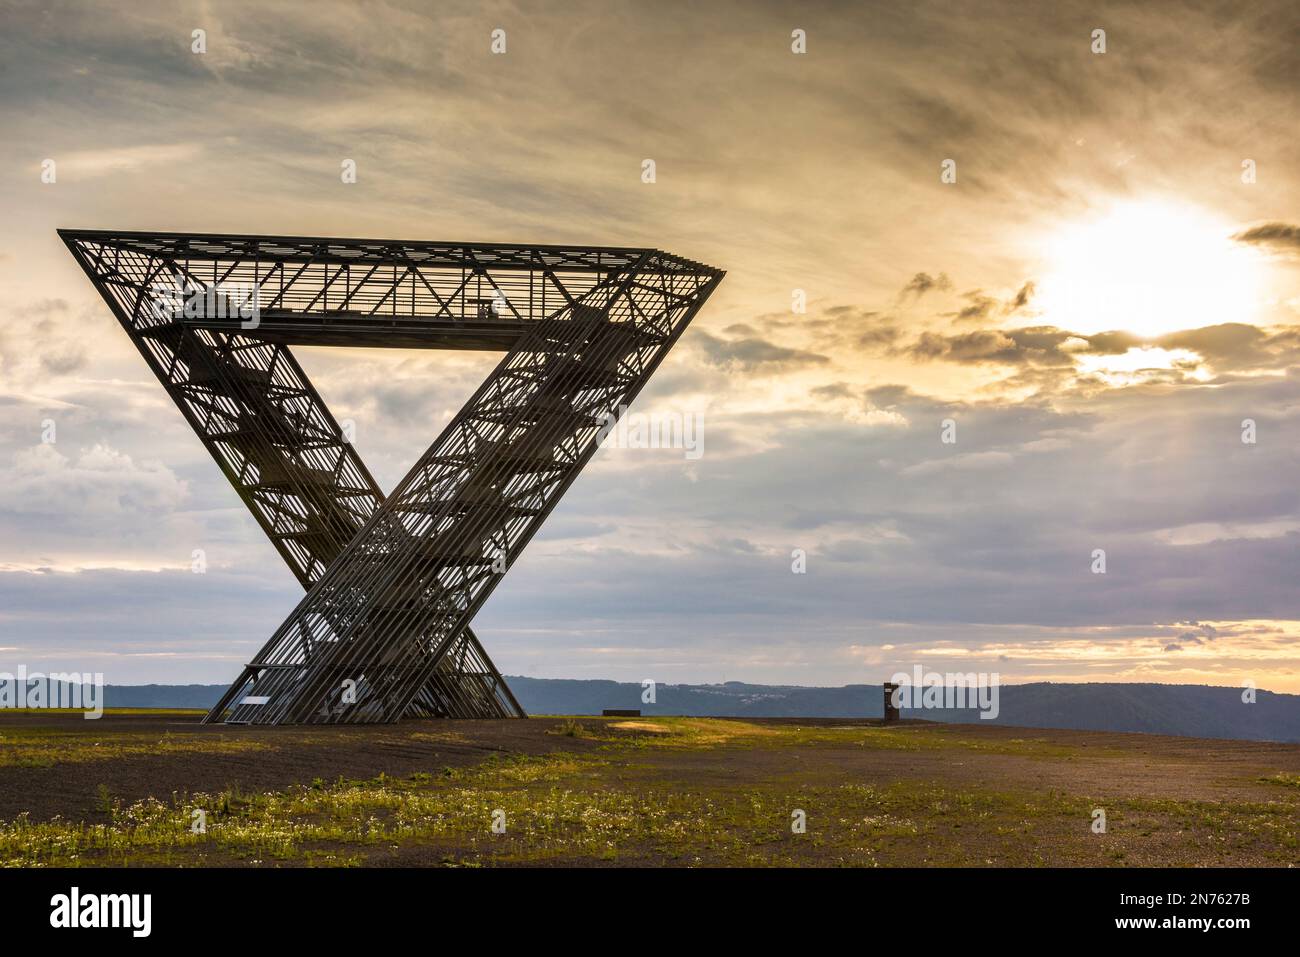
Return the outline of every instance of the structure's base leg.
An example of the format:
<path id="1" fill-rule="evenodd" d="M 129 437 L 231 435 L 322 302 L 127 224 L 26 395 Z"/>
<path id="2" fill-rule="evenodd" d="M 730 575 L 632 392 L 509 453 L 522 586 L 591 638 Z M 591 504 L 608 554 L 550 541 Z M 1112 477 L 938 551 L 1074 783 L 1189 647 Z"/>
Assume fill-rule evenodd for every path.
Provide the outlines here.
<path id="1" fill-rule="evenodd" d="M 260 665 L 249 664 L 203 719 L 203 723 L 257 724 L 326 723 L 375 723 L 404 718 L 477 718 L 482 719 L 525 718 L 526 714 L 472 631 L 467 628 L 451 646 L 424 686 L 399 715 L 389 714 L 372 699 L 361 701 L 354 710 L 336 703 L 303 719 L 282 718 L 268 722 L 258 721 L 258 710 L 271 703 L 255 704 Z"/>
<path id="2" fill-rule="evenodd" d="M 249 685 L 255 681 L 257 674 L 256 670 L 250 666 L 246 666 L 240 676 L 227 690 L 213 707 L 209 711 L 202 720 L 203 724 L 218 723 L 223 723 L 223 716 L 244 696 Z"/>

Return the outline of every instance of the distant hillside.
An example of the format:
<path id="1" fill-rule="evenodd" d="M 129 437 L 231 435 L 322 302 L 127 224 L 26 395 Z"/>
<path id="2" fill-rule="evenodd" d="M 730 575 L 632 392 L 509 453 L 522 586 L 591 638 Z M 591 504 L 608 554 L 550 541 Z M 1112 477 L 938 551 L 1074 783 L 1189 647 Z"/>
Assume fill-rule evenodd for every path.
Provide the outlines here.
<path id="1" fill-rule="evenodd" d="M 1001 687 L 998 723 L 1016 726 L 1153 733 L 1188 736 L 1300 742 L 1300 696 L 1258 691 L 1255 704 L 1242 704 L 1240 688 L 1188 685 L 1136 684 L 1067 684 L 1039 683 Z M 640 708 L 644 714 L 755 717 L 882 717 L 881 685 L 852 685 L 836 688 L 758 685 L 733 682 L 716 685 L 658 685 L 655 705 L 641 703 L 641 685 L 600 680 L 544 679 L 515 676 L 507 678 L 521 704 L 531 714 L 598 714 L 605 708 Z M 109 685 L 104 692 L 107 708 L 207 708 L 215 703 L 226 685 Z M 976 712 L 905 711 L 904 716 L 959 722 L 980 721 Z"/>
<path id="2" fill-rule="evenodd" d="M 1150 733 L 1199 737 L 1300 742 L 1300 696 L 1258 691 L 1254 704 L 1243 704 L 1241 688 L 1191 685 L 1135 684 L 1035 684 L 1002 687 L 999 723 L 1018 726 Z M 972 712 L 930 712 L 914 716 L 962 722 L 982 720 Z"/>
<path id="3" fill-rule="evenodd" d="M 993 723 L 1017 726 L 1154 733 L 1189 736 L 1300 742 L 1300 696 L 1258 691 L 1255 704 L 1243 704 L 1239 688 L 1190 685 L 1137 684 L 1034 684 L 1003 686 L 1000 690 L 1000 713 Z M 655 705 L 641 704 L 641 685 L 608 681 L 541 679 L 510 676 L 509 684 L 528 713 L 598 714 L 603 708 L 640 708 L 644 714 L 668 714 L 765 717 L 882 717 L 883 690 L 880 685 L 853 685 L 837 688 L 756 685 L 734 682 L 718 685 L 658 685 Z M 904 710 L 903 716 L 962 722 L 983 720 L 973 711 Z"/>
<path id="4" fill-rule="evenodd" d="M 148 708 L 207 709 L 214 705 L 228 686 L 224 685 L 151 685 L 136 686 L 105 685 L 105 706 L 109 708 Z"/>

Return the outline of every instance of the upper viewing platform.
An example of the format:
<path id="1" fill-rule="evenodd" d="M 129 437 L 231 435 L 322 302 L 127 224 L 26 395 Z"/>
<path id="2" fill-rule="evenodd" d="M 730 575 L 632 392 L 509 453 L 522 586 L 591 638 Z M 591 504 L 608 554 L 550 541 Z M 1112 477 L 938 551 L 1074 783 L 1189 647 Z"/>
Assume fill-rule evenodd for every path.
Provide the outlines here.
<path id="1" fill-rule="evenodd" d="M 229 332 L 280 343 L 326 346 L 429 348 L 501 351 L 509 349 L 532 323 L 561 314 L 598 287 L 624 283 L 634 286 L 650 275 L 669 297 L 678 278 L 684 298 L 694 292 L 701 278 L 721 277 L 722 271 L 654 249 L 589 246 L 534 245 L 61 229 L 58 233 L 88 273 L 134 310 L 146 299 L 170 303 L 176 311 L 164 321 L 180 320 L 190 327 Z M 255 308 L 255 324 L 241 307 Z"/>

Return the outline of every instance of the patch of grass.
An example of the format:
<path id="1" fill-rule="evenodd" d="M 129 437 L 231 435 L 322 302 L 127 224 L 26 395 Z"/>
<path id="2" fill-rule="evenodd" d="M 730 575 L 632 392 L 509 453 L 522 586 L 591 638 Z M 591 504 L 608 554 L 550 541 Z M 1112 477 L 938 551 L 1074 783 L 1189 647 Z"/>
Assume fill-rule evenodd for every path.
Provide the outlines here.
<path id="1" fill-rule="evenodd" d="M 1069 760 L 1075 749 L 1038 738 L 1015 739 L 923 726 L 761 724 L 723 719 L 654 717 L 634 720 L 567 719 L 545 728 L 566 749 L 536 756 L 495 752 L 475 766 L 439 768 L 431 751 L 424 770 L 406 777 L 311 782 L 279 791 L 247 792 L 236 784 L 218 792 L 125 802 L 100 786 L 96 823 L 61 820 L 33 823 L 26 815 L 0 827 L 0 865 L 208 864 L 352 866 L 402 859 L 462 866 L 522 863 L 623 863 L 697 865 L 1042 865 L 1300 863 L 1300 775 L 1281 773 L 1265 779 L 1282 786 L 1271 801 L 1190 801 L 1101 797 L 1037 786 L 1029 774 L 1018 788 L 925 779 L 856 780 L 836 758 L 857 747 L 870 751 L 949 751 L 963 764 L 963 752 Z M 223 740 L 216 735 L 183 735 L 120 736 L 107 747 L 173 747 L 200 736 L 205 744 Z M 732 775 L 727 768 L 769 768 L 744 751 L 782 750 L 772 773 Z M 49 733 L 24 738 L 34 748 L 58 749 L 90 744 Z M 949 757 L 936 760 L 888 759 L 896 766 L 925 765 L 939 778 Z M 1108 833 L 1092 833 L 1092 809 L 1106 808 Z M 191 811 L 206 810 L 206 833 L 191 832 Z M 416 731 L 408 739 L 446 741 L 443 733 Z M 505 813 L 506 832 L 492 833 L 494 813 Z M 790 828 L 796 810 L 804 813 L 806 834 Z M 820 761 L 797 760 L 825 748 Z"/>
<path id="2" fill-rule="evenodd" d="M 88 733 L 39 728 L 29 729 L 7 727 L 0 735 L 0 767 L 44 767 L 165 754 L 224 754 L 275 750 L 275 746 L 268 741 L 229 737 L 210 733 L 151 734 L 116 731 L 101 733 L 92 728 Z"/>
<path id="3" fill-rule="evenodd" d="M 585 737 L 589 736 L 586 728 L 582 723 L 573 718 L 569 718 L 554 728 L 549 729 L 547 733 L 561 735 L 569 737 Z"/>
<path id="4" fill-rule="evenodd" d="M 608 750 L 584 754 L 561 752 L 543 756 L 495 756 L 477 767 L 454 770 L 449 774 L 306 785 L 275 792 L 244 794 L 236 787 L 215 795 L 174 796 L 169 804 L 151 798 L 122 807 L 116 800 L 107 825 L 55 820 L 37 825 L 24 818 L 0 827 L 0 864 L 53 865 L 209 862 L 351 866 L 413 849 L 448 864 L 576 862 L 623 862 L 727 865 L 814 864 L 1031 865 L 1141 860 L 1145 841 L 1194 850 L 1200 860 L 1230 861 L 1237 849 L 1254 848 L 1279 861 L 1296 862 L 1296 803 L 1230 804 L 1189 801 L 1102 801 L 1050 791 L 1002 791 L 907 779 L 884 784 L 771 782 L 760 786 L 692 785 L 643 774 L 631 787 L 620 776 L 628 767 Z M 1091 809 L 1106 806 L 1109 834 L 1090 833 Z M 206 834 L 190 832 L 190 812 L 198 806 L 208 811 Z M 793 834 L 790 820 L 797 809 L 806 815 L 807 833 Z M 506 833 L 493 834 L 491 824 L 495 811 L 505 812 Z M 682 734 L 711 734 L 708 725 Z"/>
<path id="5" fill-rule="evenodd" d="M 762 726 L 741 720 L 687 717 L 654 717 L 631 720 L 619 720 L 598 725 L 588 736 L 615 748 L 634 748 L 649 747 L 673 749 L 707 749 L 748 742 L 764 746 L 784 741 L 785 737 L 781 730 L 768 726 Z"/>
<path id="6" fill-rule="evenodd" d="M 967 736 L 948 728 L 935 728 L 922 725 L 831 725 L 757 724 L 743 720 L 683 717 L 647 717 L 638 719 L 609 722 L 579 736 L 594 738 L 615 747 L 641 747 L 679 749 L 706 749 L 720 747 L 750 747 L 767 749 L 776 747 L 855 746 L 870 750 L 913 751 L 961 750 L 994 754 L 1007 754 L 1041 759 L 1068 760 L 1078 756 L 1078 749 L 1040 739 L 1020 739 L 988 740 Z M 1085 752 L 1091 757 L 1123 756 L 1122 751 L 1092 747 Z"/>
<path id="7" fill-rule="evenodd" d="M 442 744 L 464 744 L 468 741 L 462 733 L 454 731 L 433 732 L 417 731 L 407 735 L 407 739 L 413 741 L 428 742 Z"/>
<path id="8" fill-rule="evenodd" d="M 1069 760 L 1079 755 L 1076 748 L 1039 739 L 984 739 L 969 736 L 950 728 L 935 728 L 922 725 L 887 725 L 883 726 L 814 726 L 792 729 L 786 743 L 801 745 L 826 744 L 856 745 L 871 750 L 924 751 L 960 750 L 981 753 L 1011 755 L 1042 759 Z M 1089 757 L 1121 756 L 1121 751 L 1095 748 L 1088 751 Z"/>
<path id="9" fill-rule="evenodd" d="M 1296 788 L 1300 788 L 1300 774 L 1283 772 L 1279 772 L 1269 776 L 1261 777 L 1259 780 L 1263 782 Z"/>

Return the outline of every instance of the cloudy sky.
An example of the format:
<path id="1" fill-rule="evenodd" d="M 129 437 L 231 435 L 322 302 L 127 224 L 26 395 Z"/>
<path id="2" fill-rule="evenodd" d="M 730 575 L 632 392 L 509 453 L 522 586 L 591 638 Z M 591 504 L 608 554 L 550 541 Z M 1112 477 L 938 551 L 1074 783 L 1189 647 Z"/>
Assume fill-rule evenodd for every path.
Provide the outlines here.
<path id="1" fill-rule="evenodd" d="M 882 681 L 901 668 L 998 671 L 1003 679 L 1241 684 L 1300 693 L 1300 176 L 1294 152 L 1300 78 L 1290 4 L 979 4 L 737 4 L 709 3 L 345 4 L 0 2 L 0 669 L 98 670 L 115 683 L 230 681 L 302 595 L 299 588 L 54 234 L 65 227 L 655 246 L 727 269 L 727 277 L 635 407 L 704 415 L 704 451 L 602 449 L 476 620 L 476 630 L 504 673 L 556 677 L 835 684 Z M 498 359 L 488 354 L 297 350 L 382 484 L 391 488 Z M 343 160 L 357 162 L 357 183 L 340 182 Z M 190 572 L 196 548 L 208 555 L 207 574 Z M 489 50 L 496 28 L 506 30 L 506 53 Z M 793 550 L 807 553 L 806 574 L 792 573 Z M 206 30 L 206 53 L 191 52 L 195 29 Z"/>

